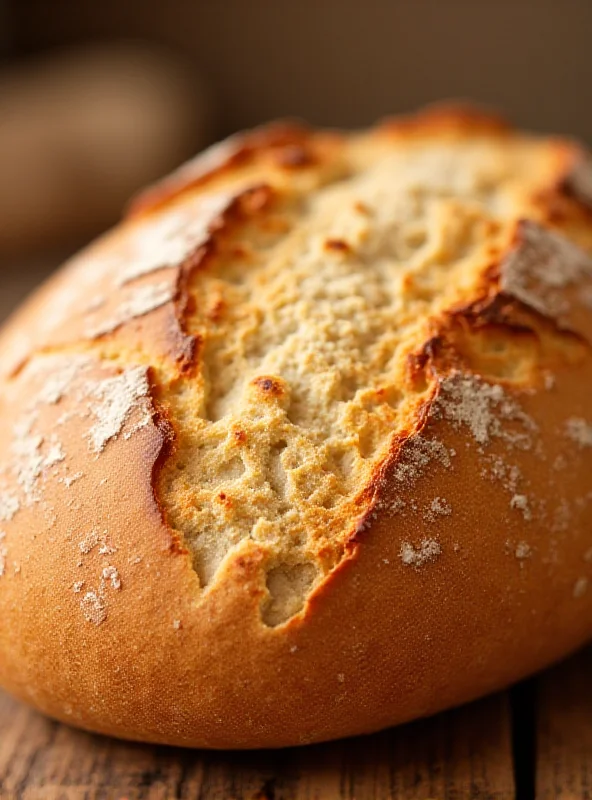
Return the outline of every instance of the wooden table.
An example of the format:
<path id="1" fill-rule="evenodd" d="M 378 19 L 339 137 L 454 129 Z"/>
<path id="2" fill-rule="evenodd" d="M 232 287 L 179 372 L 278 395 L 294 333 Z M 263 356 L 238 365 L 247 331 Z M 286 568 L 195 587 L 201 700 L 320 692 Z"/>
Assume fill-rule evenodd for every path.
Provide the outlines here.
<path id="1" fill-rule="evenodd" d="M 41 716 L 0 693 L 0 800 L 157 800 L 425 800 L 592 800 L 592 648 L 544 674 L 508 692 L 439 716 L 367 737 L 300 749 L 249 753 L 213 753 L 129 744 L 76 731 Z M 0 270 L 0 319 L 10 311 L 16 301 L 47 272 L 41 268 Z"/>
<path id="2" fill-rule="evenodd" d="M 416 800 L 511 800 L 590 800 L 592 796 L 592 648 L 543 675 L 510 691 L 429 719 L 367 737 L 298 749 L 247 753 L 219 753 L 137 745 L 79 732 L 47 719 L 0 693 L 0 797 L 4 800 L 146 800 Z"/>

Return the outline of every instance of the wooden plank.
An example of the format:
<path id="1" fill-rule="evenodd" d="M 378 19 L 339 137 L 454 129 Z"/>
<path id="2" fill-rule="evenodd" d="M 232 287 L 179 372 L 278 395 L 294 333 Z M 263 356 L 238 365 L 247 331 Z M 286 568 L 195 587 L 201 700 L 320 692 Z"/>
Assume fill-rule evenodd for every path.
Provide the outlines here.
<path id="1" fill-rule="evenodd" d="M 537 768 L 536 772 L 537 800 L 592 800 L 592 647 L 540 677 L 538 687 L 537 720 Z"/>
<path id="2" fill-rule="evenodd" d="M 514 797 L 508 700 L 505 694 L 436 717 L 367 737 L 292 750 L 237 753 L 211 753 L 125 743 L 77 731 L 48 720 L 0 693 L 0 797 L 22 800 L 180 800 L 412 800 L 469 800 L 510 800 Z"/>

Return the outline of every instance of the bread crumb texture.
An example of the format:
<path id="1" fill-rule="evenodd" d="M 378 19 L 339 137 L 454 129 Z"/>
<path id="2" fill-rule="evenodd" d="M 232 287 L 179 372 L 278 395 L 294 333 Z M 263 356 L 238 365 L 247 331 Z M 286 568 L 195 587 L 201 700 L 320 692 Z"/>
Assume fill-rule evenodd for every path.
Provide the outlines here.
<path id="1" fill-rule="evenodd" d="M 526 451 L 545 461 L 539 423 L 525 410 L 525 397 L 555 390 L 555 374 L 585 358 L 591 335 L 592 278 L 589 165 L 571 143 L 516 134 L 451 113 L 436 123 L 428 113 L 411 124 L 390 124 L 364 134 L 340 135 L 281 125 L 243 136 L 201 157 L 141 199 L 130 218 L 64 268 L 7 326 L 0 340 L 2 401 L 14 422 L 0 466 L 0 581 L 7 578 L 11 540 L 18 535 L 18 514 L 35 506 L 51 529 L 53 511 L 45 496 L 51 483 L 54 502 L 74 507 L 91 469 L 115 443 L 158 440 L 151 487 L 177 551 L 190 557 L 201 593 L 221 579 L 223 562 L 248 540 L 261 553 L 261 622 L 275 628 L 301 613 L 312 593 L 354 548 L 378 515 L 421 519 L 427 534 L 400 533 L 400 561 L 389 569 L 435 570 L 444 559 L 460 558 L 459 546 L 443 548 L 438 527 L 455 514 L 455 498 L 435 495 L 426 503 L 413 500 L 413 488 L 429 469 L 454 470 L 459 454 L 424 430 L 429 419 L 444 422 L 464 437 L 478 458 L 475 479 L 495 483 L 507 496 L 507 515 L 520 515 L 526 527 L 537 519 L 556 532 L 568 529 L 572 509 L 542 499 L 523 476 L 515 456 Z M 71 530 L 73 559 L 87 572 L 63 590 L 92 626 L 104 624 L 134 565 L 119 560 L 116 534 L 89 518 L 87 530 Z M 559 470 L 592 445 L 592 411 L 589 419 L 566 415 L 562 432 L 566 450 L 548 471 Z M 507 548 L 526 570 L 537 554 L 531 542 L 515 540 Z M 579 578 L 572 597 L 584 596 L 589 578 Z M 112 490 L 104 479 L 93 487 L 97 497 Z"/>

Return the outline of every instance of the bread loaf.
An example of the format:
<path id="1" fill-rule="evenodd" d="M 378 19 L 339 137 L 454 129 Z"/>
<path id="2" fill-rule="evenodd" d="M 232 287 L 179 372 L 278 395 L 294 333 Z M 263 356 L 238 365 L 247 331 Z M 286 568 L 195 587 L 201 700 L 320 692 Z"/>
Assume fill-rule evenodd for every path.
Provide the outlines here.
<path id="1" fill-rule="evenodd" d="M 66 266 L 7 323 L 0 338 L 0 685 L 48 714 L 87 729 L 131 739 L 212 748 L 249 748 L 294 745 L 367 732 L 438 711 L 507 685 L 580 647 L 592 635 L 592 170 L 584 150 L 570 141 L 524 135 L 480 112 L 450 107 L 386 122 L 366 133 L 344 134 L 280 123 L 237 137 L 211 150 L 138 198 L 125 221 Z"/>

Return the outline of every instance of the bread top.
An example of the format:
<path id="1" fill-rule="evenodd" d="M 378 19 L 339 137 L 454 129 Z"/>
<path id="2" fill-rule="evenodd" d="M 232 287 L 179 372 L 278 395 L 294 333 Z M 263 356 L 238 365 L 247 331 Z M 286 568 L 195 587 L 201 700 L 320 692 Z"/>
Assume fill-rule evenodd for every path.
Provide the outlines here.
<path id="1" fill-rule="evenodd" d="M 10 320 L 0 338 L 1 402 L 12 426 L 0 436 L 0 574 L 8 569 L 11 531 L 23 513 L 34 512 L 53 533 L 79 539 L 76 559 L 96 549 L 105 559 L 97 585 L 74 583 L 75 600 L 88 623 L 100 626 L 109 618 L 109 598 L 121 588 L 121 570 L 110 556 L 117 548 L 104 522 L 55 523 L 92 497 L 107 508 L 119 491 L 130 494 L 130 511 L 149 501 L 161 522 L 162 546 L 192 565 L 198 595 L 224 578 L 223 564 L 248 544 L 265 582 L 259 605 L 263 625 L 274 628 L 297 616 L 346 554 L 353 552 L 376 516 L 416 515 L 429 523 L 454 512 L 447 498 L 436 496 L 420 507 L 398 497 L 397 486 L 409 488 L 432 463 L 447 469 L 455 454 L 423 432 L 429 419 L 441 419 L 463 432 L 482 457 L 475 481 L 497 481 L 511 512 L 528 521 L 547 514 L 539 489 L 521 476 L 515 455 L 528 450 L 544 458 L 539 423 L 524 408 L 523 398 L 552 391 L 555 370 L 585 362 L 592 342 L 592 170 L 583 150 L 573 142 L 517 134 L 498 119 L 463 108 L 441 108 L 357 134 L 319 132 L 291 123 L 272 125 L 218 145 L 137 199 L 123 224 L 71 261 Z M 561 435 L 574 454 L 592 446 L 592 417 L 566 416 Z M 437 536 L 401 544 L 401 562 L 416 569 L 440 557 Z M 121 470 L 113 487 L 115 445 Z"/>

